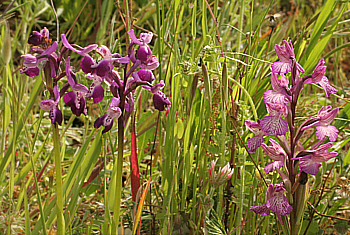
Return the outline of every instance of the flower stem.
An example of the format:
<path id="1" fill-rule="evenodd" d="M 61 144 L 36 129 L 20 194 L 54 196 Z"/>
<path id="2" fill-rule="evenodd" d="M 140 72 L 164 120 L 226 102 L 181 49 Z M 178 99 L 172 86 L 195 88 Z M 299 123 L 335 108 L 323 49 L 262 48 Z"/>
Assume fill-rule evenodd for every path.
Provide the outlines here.
<path id="1" fill-rule="evenodd" d="M 65 224 L 63 214 L 63 195 L 62 180 L 62 176 L 60 150 L 60 140 L 58 126 L 57 124 L 52 124 L 53 139 L 54 145 L 55 171 L 56 169 L 56 194 L 57 202 L 56 206 L 57 210 L 57 234 L 60 235 L 64 235 L 65 233 Z"/>
<path id="2" fill-rule="evenodd" d="M 118 227 L 120 212 L 121 195 L 122 187 L 122 171 L 123 159 L 124 139 L 124 115 L 122 115 L 118 120 L 118 154 L 116 164 L 117 170 L 116 174 L 115 187 L 116 191 L 115 192 L 114 213 L 114 223 L 117 230 Z"/>

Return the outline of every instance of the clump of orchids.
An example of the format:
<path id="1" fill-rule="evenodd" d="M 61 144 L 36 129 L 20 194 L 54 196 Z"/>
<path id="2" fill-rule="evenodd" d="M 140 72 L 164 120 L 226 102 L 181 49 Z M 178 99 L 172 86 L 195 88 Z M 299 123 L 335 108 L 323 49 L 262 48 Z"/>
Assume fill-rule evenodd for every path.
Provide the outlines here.
<path id="1" fill-rule="evenodd" d="M 153 54 L 148 44 L 152 41 L 153 33 L 141 33 L 138 39 L 132 30 L 127 32 L 132 41 L 129 45 L 128 52 L 124 57 L 117 53 L 113 54 L 106 46 L 94 44 L 83 47 L 69 43 L 65 35 L 61 33 L 62 46 L 58 54 L 56 52 L 58 48 L 58 42 L 49 39 L 49 31 L 45 28 L 39 32 L 33 32 L 28 41 L 32 46 L 29 54 L 23 55 L 24 60 L 21 72 L 31 77 L 37 76 L 41 73 L 46 90 L 50 92 L 50 98 L 41 102 L 40 107 L 44 110 L 49 111 L 49 116 L 51 120 L 53 136 L 56 174 L 57 226 L 58 234 L 65 234 L 65 225 L 63 216 L 63 192 L 61 166 L 59 134 L 58 125 L 62 125 L 63 118 L 62 113 L 58 106 L 61 96 L 75 116 L 87 115 L 86 99 L 92 98 L 94 103 L 100 103 L 104 98 L 105 90 L 101 84 L 106 83 L 112 98 L 105 114 L 96 119 L 94 123 L 95 128 L 104 127 L 102 133 L 108 132 L 113 126 L 113 121 L 118 119 L 118 157 L 115 165 L 116 173 L 115 187 L 116 197 L 113 218 L 113 227 L 118 225 L 121 197 L 122 173 L 124 141 L 124 127 L 134 108 L 133 93 L 137 87 L 141 87 L 153 93 L 153 103 L 156 110 L 163 111 L 171 103 L 161 90 L 165 85 L 163 80 L 156 84 L 151 84 L 155 78 L 152 71 L 159 66 L 158 58 Z M 82 56 L 80 67 L 87 79 L 92 81 L 89 88 L 78 82 L 75 72 L 80 68 L 72 68 L 69 55 L 65 60 L 65 55 L 69 50 Z M 131 159 L 131 169 L 137 169 L 132 187 L 133 201 L 139 186 L 138 166 L 133 164 L 138 160 Z M 124 68 L 122 77 L 114 68 L 115 63 L 121 64 Z M 65 76 L 68 82 L 58 82 Z"/>
<path id="2" fill-rule="evenodd" d="M 139 86 L 153 93 L 153 100 L 154 106 L 157 110 L 162 111 L 171 103 L 161 90 L 165 85 L 163 81 L 153 85 L 152 82 L 155 78 L 152 71 L 159 66 L 158 58 L 153 54 L 148 44 L 152 41 L 153 33 L 141 33 L 138 39 L 132 30 L 127 32 L 132 41 L 129 46 L 129 54 L 123 57 L 119 53 L 112 54 L 108 48 L 103 45 L 99 47 L 96 43 L 83 48 L 77 45 L 70 44 L 64 34 L 60 34 L 63 46 L 60 51 L 59 55 L 55 54 L 58 47 L 58 41 L 53 42 L 49 37 L 49 31 L 45 28 L 39 32 L 33 32 L 28 41 L 32 46 L 30 50 L 31 54 L 21 55 L 24 58 L 23 67 L 20 71 L 31 77 L 38 76 L 43 69 L 44 73 L 43 81 L 52 98 L 40 102 L 40 107 L 45 110 L 48 111 L 52 124 L 62 125 L 62 113 L 57 106 L 61 97 L 71 110 L 76 116 L 87 115 L 86 99 L 92 98 L 94 103 L 98 103 L 103 100 L 105 91 L 101 83 L 106 83 L 113 97 L 107 110 L 107 113 L 98 118 L 94 124 L 95 129 L 104 126 L 103 134 L 112 128 L 114 119 L 118 119 L 125 109 L 125 122 L 134 108 L 133 92 Z M 70 55 L 64 60 L 64 54 L 70 50 L 82 56 L 80 66 L 86 78 L 92 81 L 90 87 L 88 88 L 77 81 L 74 71 L 79 70 L 72 67 L 70 61 Z M 114 69 L 114 63 L 125 64 L 123 81 L 118 71 Z M 63 85 L 60 90 L 58 82 L 63 77 L 67 78 L 68 82 Z M 94 59 L 93 53 L 99 54 L 102 59 L 98 60 Z M 138 45 L 138 49 L 135 54 L 135 46 Z M 60 71 L 64 64 L 64 70 Z"/>
<path id="3" fill-rule="evenodd" d="M 273 90 L 266 91 L 263 96 L 263 100 L 265 104 L 269 115 L 255 121 L 245 121 L 245 126 L 255 134 L 254 138 L 249 139 L 247 143 L 250 154 L 255 154 L 256 150 L 261 146 L 272 162 L 267 165 L 264 169 L 267 174 L 276 171 L 282 178 L 282 182 L 274 185 L 269 185 L 266 192 L 266 204 L 250 207 L 250 210 L 265 216 L 269 215 L 271 211 L 275 213 L 280 223 L 283 225 L 283 221 L 288 221 L 287 225 L 292 233 L 290 234 L 297 234 L 301 217 L 303 214 L 308 192 L 308 182 L 307 178 L 308 174 L 312 175 L 316 175 L 321 167 L 321 163 L 337 156 L 339 153 L 327 151 L 332 147 L 332 142 L 336 141 L 338 133 L 337 128 L 331 125 L 339 110 L 338 108 L 332 109 L 331 106 L 323 107 L 319 110 L 316 116 L 310 117 L 299 126 L 295 126 L 296 112 L 299 97 L 304 85 L 311 83 L 320 85 L 324 90 L 327 97 L 332 93 L 336 93 L 338 91 L 329 84 L 328 78 L 324 75 L 326 68 L 324 59 L 321 59 L 311 75 L 300 76 L 305 72 L 301 65 L 297 63 L 291 42 L 284 41 L 284 46 L 275 45 L 276 52 L 280 61 L 272 64 L 271 83 Z M 306 130 L 316 126 L 316 132 L 317 142 L 311 146 L 304 147 L 300 140 L 304 135 Z M 269 136 L 274 137 L 269 139 L 270 145 L 265 144 L 264 137 Z M 290 214 L 290 221 L 284 216 Z M 291 79 L 291 85 L 288 83 Z"/>

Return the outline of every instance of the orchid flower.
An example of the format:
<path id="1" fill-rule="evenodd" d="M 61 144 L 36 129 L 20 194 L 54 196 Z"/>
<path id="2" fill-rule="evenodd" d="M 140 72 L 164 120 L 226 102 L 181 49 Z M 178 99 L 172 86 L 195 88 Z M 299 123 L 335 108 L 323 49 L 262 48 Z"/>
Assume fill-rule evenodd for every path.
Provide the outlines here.
<path id="1" fill-rule="evenodd" d="M 288 126 L 287 121 L 281 118 L 281 115 L 287 116 L 288 112 L 288 110 L 286 106 L 278 103 L 273 104 L 271 103 L 266 103 L 266 105 L 268 112 L 271 116 L 266 116 L 262 119 L 260 123 L 261 125 L 261 129 L 268 135 L 272 136 L 285 135 L 288 130 Z"/>
<path id="2" fill-rule="evenodd" d="M 156 69 L 159 65 L 159 62 L 156 56 L 154 56 L 151 50 L 147 44 L 151 42 L 153 35 L 152 33 L 141 33 L 139 38 L 136 37 L 133 29 L 127 32 L 130 37 L 132 41 L 132 44 L 136 44 L 140 46 L 139 47 L 137 53 L 137 60 L 135 56 L 135 52 L 134 47 L 131 51 L 130 58 L 131 61 L 142 69 L 152 70 Z"/>
<path id="3" fill-rule="evenodd" d="M 326 66 L 324 66 L 325 62 L 324 59 L 321 59 L 314 70 L 311 76 L 304 81 L 304 84 L 314 83 L 320 85 L 324 90 L 327 98 L 328 97 L 330 96 L 330 94 L 338 92 L 338 90 L 330 85 L 328 79 L 324 74 L 326 70 Z"/>
<path id="4" fill-rule="evenodd" d="M 285 152 L 281 146 L 273 139 L 268 140 L 271 142 L 272 146 L 267 146 L 264 142 L 261 146 L 264 150 L 267 155 L 273 160 L 273 162 L 265 166 L 264 171 L 265 169 L 266 175 L 274 170 L 279 169 L 284 165 L 285 160 L 287 156 Z"/>
<path id="5" fill-rule="evenodd" d="M 97 119 L 94 124 L 95 129 L 96 128 L 100 128 L 98 127 L 103 126 L 105 127 L 102 133 L 104 133 L 108 131 L 112 128 L 113 124 L 113 119 L 117 119 L 121 116 L 122 112 L 120 108 L 118 107 L 120 103 L 120 99 L 115 97 L 113 97 L 110 104 L 109 108 L 107 110 L 107 114 L 105 114 L 98 118 Z"/>
<path id="6" fill-rule="evenodd" d="M 87 98 L 93 98 L 94 103 L 98 103 L 102 101 L 104 97 L 104 89 L 101 85 L 101 83 L 103 79 L 96 74 L 89 74 L 91 73 L 87 74 L 88 79 L 92 80 L 93 81 L 87 93 Z"/>
<path id="7" fill-rule="evenodd" d="M 285 45 L 279 46 L 280 45 L 275 45 L 275 50 L 277 55 L 280 60 L 280 62 L 274 62 L 272 65 L 272 72 L 275 73 L 281 74 L 282 73 L 287 73 L 292 70 L 292 60 L 295 59 L 295 56 L 292 43 L 285 40 L 283 40 L 284 44 Z M 305 72 L 305 71 L 300 64 L 296 63 L 297 67 L 297 70 L 303 73 Z"/>
<path id="8" fill-rule="evenodd" d="M 61 33 L 62 44 L 67 48 L 77 53 L 78 54 L 83 56 L 81 63 L 81 67 L 84 73 L 89 73 L 94 74 L 94 73 L 103 78 L 105 76 L 113 69 L 113 62 L 124 63 L 129 63 L 129 56 L 122 57 L 118 54 L 112 55 L 109 49 L 105 46 L 98 47 L 97 44 L 88 45 L 87 47 L 77 49 L 70 45 L 65 35 Z M 95 61 L 88 53 L 95 50 L 104 58 L 100 61 Z M 117 56 L 117 58 L 113 58 L 113 56 Z M 80 46 L 75 46 L 78 47 Z"/>
<path id="9" fill-rule="evenodd" d="M 156 84 L 151 87 L 151 91 L 154 95 L 153 96 L 153 103 L 155 108 L 160 111 L 164 111 L 167 106 L 172 104 L 171 103 L 169 99 L 168 99 L 164 93 L 160 91 L 164 86 L 165 85 L 163 80 L 162 80 L 157 84 Z"/>
<path id="10" fill-rule="evenodd" d="M 46 40 L 52 40 L 50 39 L 49 38 L 49 31 L 45 26 L 40 32 L 34 31 L 32 35 L 31 34 L 28 40 L 28 43 L 34 46 L 40 46 L 44 44 Z"/>
<path id="11" fill-rule="evenodd" d="M 291 213 L 293 209 L 289 203 L 287 198 L 285 197 L 284 192 L 288 192 L 284 189 L 283 183 L 281 183 L 274 186 L 271 183 L 268 187 L 266 194 L 265 201 L 266 199 L 266 204 L 256 206 L 252 206 L 248 209 L 254 212 L 265 216 L 269 215 L 271 210 L 276 213 L 276 215 L 280 223 L 283 224 L 282 217 L 283 216 Z"/>
<path id="12" fill-rule="evenodd" d="M 302 131 L 311 127 L 316 126 L 316 135 L 319 140 L 324 140 L 326 136 L 328 136 L 330 141 L 332 142 L 336 141 L 339 132 L 336 127 L 329 125 L 333 121 L 337 114 L 339 110 L 339 108 L 333 109 L 332 111 L 328 112 L 328 111 L 333 108 L 330 106 L 326 106 L 328 107 L 322 107 L 319 111 L 317 115 L 319 119 L 318 121 L 312 122 L 312 124 L 303 127 L 301 130 Z"/>
<path id="13" fill-rule="evenodd" d="M 256 122 L 247 120 L 245 122 L 245 126 L 257 136 L 254 137 L 249 139 L 247 143 L 248 147 L 248 152 L 251 154 L 255 154 L 255 152 L 264 142 L 263 136 L 267 135 L 261 128 L 260 122 L 262 121 L 258 119 Z"/>
<path id="14" fill-rule="evenodd" d="M 58 43 L 54 42 L 49 48 L 45 49 L 37 47 L 31 49 L 32 52 L 40 54 L 36 56 L 35 56 L 31 54 L 27 54 L 20 56 L 24 58 L 23 67 L 20 71 L 21 73 L 25 73 L 27 76 L 31 77 L 38 76 L 40 72 L 40 71 L 45 65 L 48 61 L 51 71 L 51 77 L 56 77 L 58 68 L 58 58 L 55 52 L 55 51 L 58 47 Z"/>
<path id="15" fill-rule="evenodd" d="M 71 107 L 72 113 L 76 115 L 76 116 L 80 116 L 82 113 L 87 116 L 87 111 L 85 98 L 84 98 L 88 92 L 89 91 L 86 86 L 83 85 L 75 82 L 75 79 L 73 79 L 73 75 L 75 78 L 75 76 L 70 65 L 70 57 L 68 57 L 66 61 L 66 69 L 65 69 L 68 82 L 71 87 L 72 87 L 73 91 L 71 91 L 65 94 L 64 98 L 64 102 L 70 107 Z"/>
<path id="16" fill-rule="evenodd" d="M 48 99 L 40 102 L 40 106 L 43 110 L 48 111 L 49 111 L 49 116 L 51 120 L 51 123 L 54 124 L 58 123 L 60 125 L 62 124 L 63 116 L 62 117 L 62 112 L 57 108 L 57 104 L 59 103 L 60 98 L 60 94 L 58 88 L 58 86 L 54 86 L 53 91 L 54 95 L 54 99 Z"/>
<path id="17" fill-rule="evenodd" d="M 299 166 L 301 170 L 308 174 L 315 175 L 317 174 L 321 165 L 320 163 L 328 160 L 337 156 L 339 154 L 335 152 L 328 152 L 328 149 L 332 147 L 333 143 L 329 142 L 328 143 L 317 147 L 317 145 L 310 150 L 303 151 L 298 154 L 296 158 L 292 158 L 292 160 L 300 160 L 299 162 Z"/>
<path id="18" fill-rule="evenodd" d="M 272 88 L 275 90 L 269 90 L 264 93 L 263 98 L 265 104 L 268 103 L 277 103 L 282 105 L 286 105 L 290 102 L 291 98 L 291 96 L 287 94 L 286 90 L 288 89 L 288 78 L 283 74 L 281 74 L 281 79 L 278 79 L 276 73 L 272 73 L 271 76 L 271 82 Z"/>

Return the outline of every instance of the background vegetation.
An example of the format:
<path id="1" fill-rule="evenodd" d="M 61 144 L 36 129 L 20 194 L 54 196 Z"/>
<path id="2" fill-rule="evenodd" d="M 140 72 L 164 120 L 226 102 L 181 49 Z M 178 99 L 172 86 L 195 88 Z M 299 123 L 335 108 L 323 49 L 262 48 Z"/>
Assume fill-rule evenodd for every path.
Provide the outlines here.
<path id="1" fill-rule="evenodd" d="M 132 17 L 132 23 L 137 35 L 141 32 L 153 31 L 152 51 L 159 58 L 160 66 L 155 72 L 156 80 L 165 80 L 166 86 L 165 92 L 171 99 L 172 104 L 167 112 L 160 113 L 154 109 L 149 94 L 137 91 L 135 95 L 135 114 L 140 174 L 143 186 L 151 179 L 139 226 L 140 234 L 278 234 L 282 231 L 275 217 L 258 216 L 248 208 L 265 201 L 265 186 L 253 163 L 257 162 L 261 171 L 268 161 L 261 149 L 251 159 L 244 146 L 252 135 L 244 126 L 244 120 L 253 120 L 267 113 L 262 101 L 262 94 L 270 88 L 270 64 L 277 60 L 273 45 L 281 44 L 283 39 L 292 39 L 297 59 L 308 73 L 312 72 L 320 58 L 325 58 L 327 67 L 326 75 L 339 92 L 326 100 L 322 90 L 315 86 L 304 89 L 299 112 L 301 122 L 325 105 L 341 108 L 335 123 L 340 132 L 334 149 L 340 153 L 336 159 L 324 164 L 316 177 L 309 177 L 310 187 L 309 203 L 303 219 L 300 234 L 346 234 L 349 226 L 349 165 L 350 161 L 349 138 L 350 105 L 348 101 L 350 68 L 349 27 L 350 2 L 346 1 L 239 0 L 235 1 L 204 0 L 94 1 L 48 1 L 4 1 L 0 7 L 1 86 L 0 211 L 0 234 L 56 234 L 55 184 L 52 141 L 48 113 L 40 109 L 39 102 L 45 99 L 40 76 L 31 79 L 18 71 L 22 66 L 21 55 L 29 53 L 28 36 L 46 26 L 50 31 L 50 36 L 54 41 L 62 33 L 68 34 L 71 42 L 83 46 L 93 43 L 106 45 L 113 51 L 125 55 L 126 31 L 124 22 Z M 101 105 L 88 104 L 88 117 L 75 117 L 62 100 L 60 106 L 65 120 L 60 130 L 64 197 L 64 216 L 67 234 L 107 234 L 112 224 L 114 192 L 112 186 L 117 140 L 116 124 L 111 132 L 103 135 L 93 128 L 93 122 L 108 107 L 110 98 L 106 97 Z M 129 122 L 125 129 L 125 137 L 121 222 L 124 228 L 134 229 L 137 206 L 131 200 L 129 166 L 131 126 Z M 229 162 L 234 169 L 234 175 L 225 185 L 215 188 L 214 194 L 209 194 L 208 173 L 210 162 L 219 157 L 217 165 L 222 166 Z M 267 182 L 278 182 L 275 176 L 263 174 Z M 72 64 L 77 67 L 81 61 L 72 54 Z"/>

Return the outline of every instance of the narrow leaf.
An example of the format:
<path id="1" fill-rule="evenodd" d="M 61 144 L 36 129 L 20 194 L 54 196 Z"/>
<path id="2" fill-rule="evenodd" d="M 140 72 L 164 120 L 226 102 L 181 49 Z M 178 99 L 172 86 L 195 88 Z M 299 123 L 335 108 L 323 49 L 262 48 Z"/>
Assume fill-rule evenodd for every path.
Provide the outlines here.
<path id="1" fill-rule="evenodd" d="M 136 214 L 136 216 L 134 222 L 133 234 L 137 233 L 136 232 L 137 227 L 141 216 L 143 206 L 147 193 L 151 180 L 151 177 L 150 177 L 147 183 L 144 191 L 140 199 L 140 200 Z"/>
<path id="2" fill-rule="evenodd" d="M 131 150 L 130 161 L 131 183 L 132 199 L 135 203 L 138 190 L 140 186 L 140 179 L 138 162 L 137 151 L 137 143 L 135 129 L 135 123 L 133 119 L 132 137 L 131 142 Z"/>

